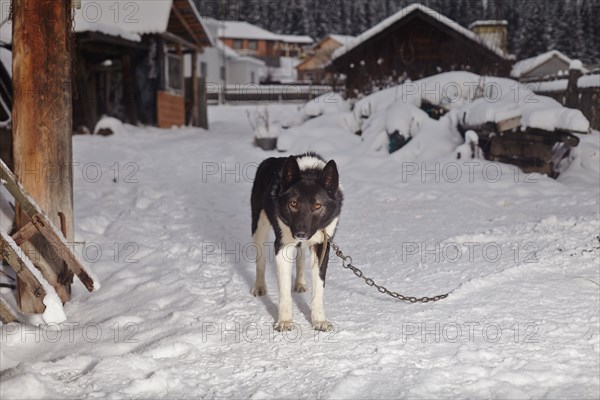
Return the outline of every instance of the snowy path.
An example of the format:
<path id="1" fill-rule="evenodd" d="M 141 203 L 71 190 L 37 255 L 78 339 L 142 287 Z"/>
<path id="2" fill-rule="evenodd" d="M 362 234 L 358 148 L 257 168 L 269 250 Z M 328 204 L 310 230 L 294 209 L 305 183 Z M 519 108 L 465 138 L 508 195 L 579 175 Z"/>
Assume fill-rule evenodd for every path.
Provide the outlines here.
<path id="1" fill-rule="evenodd" d="M 208 132 L 189 130 L 170 132 L 134 129 L 119 137 L 75 137 L 75 199 L 77 239 L 86 240 L 86 256 L 102 283 L 101 291 L 89 295 L 80 283 L 75 285 L 73 300 L 65 308 L 71 324 L 59 332 L 4 325 L 1 329 L 0 372 L 2 398 L 165 398 L 490 398 L 596 398 L 600 395 L 599 270 L 599 182 L 566 174 L 563 180 L 517 174 L 513 169 L 483 162 L 473 167 L 472 174 L 452 183 L 443 170 L 453 159 L 417 166 L 418 173 L 408 172 L 390 159 L 328 153 L 323 156 L 338 159 L 346 198 L 336 241 L 364 272 L 379 282 L 406 295 L 434 295 L 459 287 L 449 298 L 434 304 L 403 304 L 380 295 L 332 259 L 324 298 L 328 315 L 337 331 L 320 335 L 310 329 L 310 294 L 293 294 L 296 331 L 283 335 L 272 331 L 277 305 L 275 271 L 271 260 L 267 270 L 268 297 L 254 298 L 250 293 L 254 278 L 250 240 L 249 192 L 257 163 L 271 154 L 252 147 L 243 107 L 211 108 L 211 128 Z M 502 176 L 496 183 L 488 177 L 499 170 Z"/>

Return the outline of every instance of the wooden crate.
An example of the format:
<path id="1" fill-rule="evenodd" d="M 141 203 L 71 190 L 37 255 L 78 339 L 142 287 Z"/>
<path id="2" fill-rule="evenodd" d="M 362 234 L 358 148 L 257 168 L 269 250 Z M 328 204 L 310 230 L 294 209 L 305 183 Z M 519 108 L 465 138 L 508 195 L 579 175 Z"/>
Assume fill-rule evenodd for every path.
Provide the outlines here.
<path id="1" fill-rule="evenodd" d="M 163 128 L 170 128 L 174 126 L 181 126 L 185 125 L 185 100 L 183 96 L 164 91 L 159 91 L 157 94 L 157 119 L 158 127 Z"/>
<path id="2" fill-rule="evenodd" d="M 538 172 L 553 177 L 558 176 L 559 171 L 556 170 L 556 156 L 557 144 L 561 143 L 568 148 L 577 146 L 579 139 L 566 131 L 557 131 L 551 132 L 530 128 L 523 130 L 517 130 L 502 132 L 492 136 L 489 142 L 489 148 L 486 154 L 486 158 L 493 161 L 508 163 L 518 166 L 525 172 Z M 566 156 L 568 151 L 561 155 Z"/>

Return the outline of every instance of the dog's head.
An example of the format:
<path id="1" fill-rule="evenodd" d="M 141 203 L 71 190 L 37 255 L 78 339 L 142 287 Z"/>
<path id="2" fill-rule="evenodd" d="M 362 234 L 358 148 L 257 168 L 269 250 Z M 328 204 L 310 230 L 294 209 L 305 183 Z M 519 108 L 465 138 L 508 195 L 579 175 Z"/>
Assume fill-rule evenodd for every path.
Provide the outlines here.
<path id="1" fill-rule="evenodd" d="M 322 169 L 316 168 L 301 171 L 295 157 L 291 156 L 286 160 L 282 173 L 278 199 L 281 217 L 284 223 L 289 226 L 295 239 L 300 240 L 306 240 L 312 237 L 318 230 L 327 227 L 339 213 L 342 198 L 339 186 L 339 177 L 336 163 L 332 159 Z"/>

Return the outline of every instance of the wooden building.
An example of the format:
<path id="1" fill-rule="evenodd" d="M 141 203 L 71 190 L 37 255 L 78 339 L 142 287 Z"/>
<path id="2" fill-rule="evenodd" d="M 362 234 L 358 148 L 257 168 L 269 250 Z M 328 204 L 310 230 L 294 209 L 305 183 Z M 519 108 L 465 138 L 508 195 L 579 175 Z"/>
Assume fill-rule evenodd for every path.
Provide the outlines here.
<path id="1" fill-rule="evenodd" d="M 450 70 L 464 70 L 484 75 L 509 76 L 513 58 L 501 48 L 492 45 L 482 37 L 428 7 L 415 3 L 399 11 L 358 36 L 352 43 L 334 51 L 328 70 L 346 78 L 347 95 L 353 97 L 361 93 L 365 94 L 398 82 L 406 78 L 417 79 Z"/>
<path id="2" fill-rule="evenodd" d="M 533 80 L 551 76 L 563 75 L 567 77 L 570 65 L 573 60 L 558 50 L 552 50 L 537 56 L 518 61 L 512 68 L 511 77 L 521 80 Z M 584 73 L 588 71 L 583 68 Z"/>
<path id="3" fill-rule="evenodd" d="M 197 64 L 197 57 L 204 47 L 212 45 L 212 41 L 192 0 L 169 0 L 136 2 L 137 7 L 128 7 L 128 3 L 97 2 L 83 0 L 81 12 L 77 12 L 75 17 L 76 45 L 75 94 L 73 102 L 74 130 L 92 130 L 102 115 L 109 115 L 133 124 L 155 125 L 166 128 L 188 124 L 199 126 L 205 122 L 201 121 L 199 80 Z M 189 55 L 191 65 L 191 84 L 187 85 L 184 74 L 185 55 Z M 120 18 L 115 18 L 115 10 L 120 11 Z"/>
<path id="4" fill-rule="evenodd" d="M 332 84 L 332 74 L 324 69 L 331 60 L 332 53 L 338 48 L 350 43 L 355 37 L 333 34 L 329 34 L 312 47 L 311 55 L 303 59 L 301 63 L 296 66 L 299 81 L 316 84 Z"/>
<path id="5" fill-rule="evenodd" d="M 293 57 L 302 58 L 307 55 L 313 40 L 309 36 L 289 35 L 276 34 L 247 22 L 239 21 L 218 21 L 219 25 L 218 36 L 222 42 L 242 56 L 248 56 L 255 57 L 262 60 L 270 67 L 280 67 L 280 57 Z"/>

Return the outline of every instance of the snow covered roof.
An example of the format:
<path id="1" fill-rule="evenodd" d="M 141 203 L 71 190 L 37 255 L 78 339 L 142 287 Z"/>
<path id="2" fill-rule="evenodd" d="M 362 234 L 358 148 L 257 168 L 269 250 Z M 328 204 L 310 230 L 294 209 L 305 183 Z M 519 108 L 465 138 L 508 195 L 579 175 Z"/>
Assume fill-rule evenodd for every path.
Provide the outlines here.
<path id="1" fill-rule="evenodd" d="M 239 56 L 236 58 L 232 58 L 230 61 L 237 63 L 244 62 L 253 64 L 264 67 L 267 64 L 263 61 L 254 57 L 248 56 Z"/>
<path id="2" fill-rule="evenodd" d="M 344 35 L 333 34 L 330 34 L 326 37 L 329 37 L 344 46 L 348 44 L 356 38 L 354 36 Z"/>
<path id="3" fill-rule="evenodd" d="M 173 0 L 136 1 L 131 2 L 131 10 L 124 5 L 122 10 L 119 8 L 123 15 L 116 15 L 117 10 L 112 2 L 101 2 L 90 0 L 82 0 L 81 10 L 75 10 L 75 32 L 92 31 L 108 34 L 114 36 L 120 36 L 131 40 L 136 39 L 139 41 L 139 35 L 150 33 L 161 33 L 166 31 L 171 10 L 173 4 Z"/>
<path id="4" fill-rule="evenodd" d="M 514 64 L 511 73 L 511 77 L 519 78 L 536 68 L 547 62 L 553 58 L 557 58 L 563 61 L 569 66 L 573 60 L 561 52 L 557 50 L 551 50 L 551 51 L 541 54 L 537 56 L 522 60 Z"/>
<path id="5" fill-rule="evenodd" d="M 279 41 L 280 37 L 272 32 L 251 24 L 244 21 L 220 21 L 218 33 L 219 38 L 237 38 L 241 39 L 264 40 Z"/>
<path id="6" fill-rule="evenodd" d="M 244 21 L 214 21 L 219 24 L 218 35 L 221 38 L 258 40 L 277 41 L 287 43 L 300 43 L 309 44 L 313 43 L 313 39 L 309 36 L 305 35 L 294 35 L 276 34 L 274 33 Z"/>
<path id="7" fill-rule="evenodd" d="M 81 0 L 81 9 L 75 10 L 74 22 L 76 32 L 97 32 L 134 41 L 140 41 L 143 34 L 162 33 L 167 32 L 171 11 L 174 5 L 185 5 L 190 11 L 203 29 L 210 44 L 214 44 L 192 0 L 134 0 L 118 3 L 105 1 Z"/>
<path id="8" fill-rule="evenodd" d="M 508 22 L 505 20 L 477 20 L 469 25 L 469 29 L 472 29 L 476 27 L 487 26 L 507 26 Z"/>
<path id="9" fill-rule="evenodd" d="M 276 35 L 279 36 L 280 40 L 286 43 L 298 43 L 307 44 L 311 44 L 315 41 L 309 36 L 305 35 Z"/>
<path id="10" fill-rule="evenodd" d="M 258 65 L 263 66 L 267 64 L 263 61 L 257 58 L 249 56 L 243 56 L 238 53 L 233 49 L 225 44 L 221 40 L 217 39 L 215 45 L 219 50 L 223 51 L 224 55 L 231 61 L 236 62 L 249 62 Z"/>
<path id="11" fill-rule="evenodd" d="M 352 42 L 345 46 L 339 48 L 334 51 L 332 59 L 334 60 L 345 54 L 356 47 L 413 13 L 419 11 L 424 13 L 430 16 L 434 19 L 467 38 L 482 45 L 502 58 L 511 58 L 503 51 L 496 47 L 492 47 L 473 32 L 464 27 L 440 13 L 426 6 L 419 3 L 414 3 L 402 9 L 356 37 Z"/>

